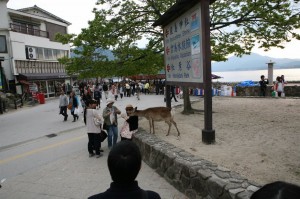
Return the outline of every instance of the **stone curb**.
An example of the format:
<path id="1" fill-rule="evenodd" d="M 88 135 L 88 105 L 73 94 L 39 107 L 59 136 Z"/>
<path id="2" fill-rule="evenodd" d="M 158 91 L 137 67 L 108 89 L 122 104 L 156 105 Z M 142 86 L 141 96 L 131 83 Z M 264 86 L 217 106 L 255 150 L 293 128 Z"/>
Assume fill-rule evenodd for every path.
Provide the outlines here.
<path id="1" fill-rule="evenodd" d="M 145 163 L 146 163 L 160 175 L 165 178 L 168 182 L 191 199 L 239 199 L 249 199 L 252 194 L 262 186 L 254 182 L 251 182 L 237 173 L 206 160 L 195 156 L 177 147 L 158 138 L 154 135 L 147 132 L 143 129 L 139 127 L 139 133 L 134 134 L 133 141 L 139 146 Z"/>

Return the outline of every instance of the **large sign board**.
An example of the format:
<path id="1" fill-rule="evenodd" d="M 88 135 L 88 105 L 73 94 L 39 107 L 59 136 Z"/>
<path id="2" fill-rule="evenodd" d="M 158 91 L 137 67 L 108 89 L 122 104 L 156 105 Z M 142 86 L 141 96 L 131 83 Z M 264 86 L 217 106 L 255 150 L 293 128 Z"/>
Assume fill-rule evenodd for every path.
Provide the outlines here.
<path id="1" fill-rule="evenodd" d="M 167 82 L 203 83 L 203 67 L 202 46 L 201 37 L 202 39 L 201 30 L 201 16 L 200 3 L 199 3 L 182 15 L 164 27 L 165 66 L 166 74 L 166 78 Z"/>

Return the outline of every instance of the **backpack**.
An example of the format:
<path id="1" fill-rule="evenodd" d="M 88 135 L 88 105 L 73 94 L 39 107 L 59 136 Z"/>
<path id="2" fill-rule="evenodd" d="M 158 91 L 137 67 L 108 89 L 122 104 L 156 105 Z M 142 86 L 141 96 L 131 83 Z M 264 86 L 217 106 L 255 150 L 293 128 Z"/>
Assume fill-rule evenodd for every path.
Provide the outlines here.
<path id="1" fill-rule="evenodd" d="M 94 98 L 96 99 L 100 98 L 100 93 L 97 89 L 95 92 L 94 90 Z"/>
<path id="2" fill-rule="evenodd" d="M 103 89 L 103 91 L 108 91 L 108 87 L 105 83 L 102 87 Z"/>

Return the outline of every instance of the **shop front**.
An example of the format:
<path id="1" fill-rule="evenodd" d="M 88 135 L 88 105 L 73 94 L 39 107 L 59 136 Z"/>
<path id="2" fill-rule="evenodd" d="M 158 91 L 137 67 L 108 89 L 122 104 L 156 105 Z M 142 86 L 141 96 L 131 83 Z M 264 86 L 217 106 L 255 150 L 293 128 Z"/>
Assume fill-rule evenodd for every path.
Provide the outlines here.
<path id="1" fill-rule="evenodd" d="M 43 93 L 45 96 L 45 98 L 49 98 L 59 96 L 62 89 L 64 90 L 67 83 L 68 82 L 72 82 L 71 77 L 66 75 L 67 74 L 56 74 L 50 73 L 52 74 L 19 74 L 17 78 L 18 82 L 22 85 L 22 93 L 18 93 L 21 94 L 26 93 L 30 94 L 37 93 Z"/>

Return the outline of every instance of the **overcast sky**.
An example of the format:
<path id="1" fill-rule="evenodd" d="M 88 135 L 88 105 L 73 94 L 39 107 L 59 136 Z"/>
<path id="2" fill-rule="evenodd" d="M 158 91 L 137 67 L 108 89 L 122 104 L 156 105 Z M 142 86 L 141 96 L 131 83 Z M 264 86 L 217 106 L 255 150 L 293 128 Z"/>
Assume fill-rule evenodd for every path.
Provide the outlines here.
<path id="1" fill-rule="evenodd" d="M 69 33 L 73 33 L 78 34 L 81 32 L 81 28 L 86 28 L 88 25 L 88 21 L 93 19 L 93 15 L 92 11 L 95 6 L 96 0 L 9 0 L 7 6 L 8 8 L 15 9 L 19 9 L 28 7 L 32 7 L 35 5 L 73 24 L 69 28 Z"/>
<path id="2" fill-rule="evenodd" d="M 81 32 L 81 28 L 86 28 L 88 25 L 88 21 L 93 19 L 93 15 L 92 11 L 95 6 L 96 0 L 9 0 L 7 7 L 13 9 L 19 9 L 29 7 L 36 5 L 41 8 L 69 22 L 73 24 L 69 28 L 69 33 L 79 34 Z M 268 52 L 263 52 L 265 51 L 255 48 L 253 52 L 268 56 L 279 58 L 300 58 L 300 41 L 295 41 L 295 40 L 291 42 L 284 45 L 287 48 L 283 49 L 284 50 L 275 48 Z"/>

